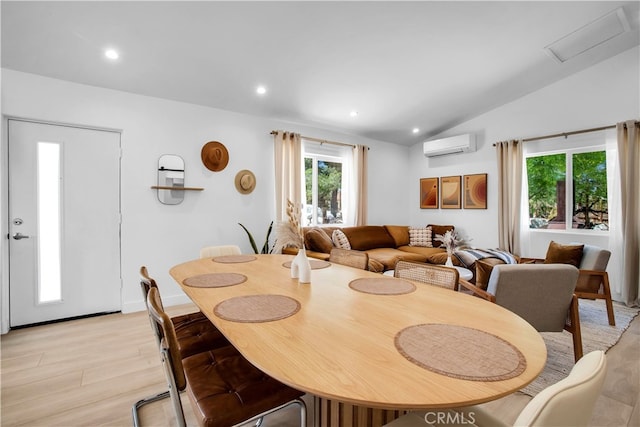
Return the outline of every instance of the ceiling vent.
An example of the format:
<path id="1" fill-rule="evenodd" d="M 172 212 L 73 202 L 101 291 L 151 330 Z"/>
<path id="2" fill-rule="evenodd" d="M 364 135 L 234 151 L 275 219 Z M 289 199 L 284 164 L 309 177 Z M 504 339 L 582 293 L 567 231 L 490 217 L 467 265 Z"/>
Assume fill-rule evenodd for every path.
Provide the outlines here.
<path id="1" fill-rule="evenodd" d="M 630 30 L 630 26 L 623 9 L 618 8 L 545 47 L 545 51 L 555 60 L 562 63 L 583 53 L 601 44 Z"/>
<path id="2" fill-rule="evenodd" d="M 476 152 L 476 142 L 474 134 L 465 134 L 456 136 L 423 142 L 423 149 L 425 157 L 434 157 L 457 153 Z"/>

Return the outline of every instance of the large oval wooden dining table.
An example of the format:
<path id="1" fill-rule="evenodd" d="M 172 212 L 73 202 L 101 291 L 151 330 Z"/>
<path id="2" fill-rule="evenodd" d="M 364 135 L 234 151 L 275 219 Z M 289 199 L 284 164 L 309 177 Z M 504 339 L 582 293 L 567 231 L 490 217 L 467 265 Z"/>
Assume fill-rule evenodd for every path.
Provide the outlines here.
<path id="1" fill-rule="evenodd" d="M 539 333 L 520 317 L 497 305 L 463 293 L 322 261 L 312 260 L 311 283 L 303 284 L 291 277 L 289 263 L 293 256 L 272 254 L 198 259 L 174 266 L 169 272 L 184 291 L 209 319 L 252 364 L 277 380 L 329 402 L 383 410 L 430 409 L 462 406 L 490 401 L 515 392 L 533 381 L 543 369 L 546 361 L 546 347 Z M 350 425 L 336 422 L 331 425 Z"/>

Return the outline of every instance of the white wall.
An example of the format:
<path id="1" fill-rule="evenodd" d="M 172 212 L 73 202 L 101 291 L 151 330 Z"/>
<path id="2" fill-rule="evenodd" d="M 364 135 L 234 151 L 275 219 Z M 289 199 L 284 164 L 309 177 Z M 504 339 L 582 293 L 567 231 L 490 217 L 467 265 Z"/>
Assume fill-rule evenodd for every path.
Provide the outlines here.
<path id="1" fill-rule="evenodd" d="M 478 247 L 498 247 L 497 198 L 497 166 L 494 142 L 505 140 L 532 137 L 611 125 L 621 121 L 640 118 L 640 48 L 636 47 L 619 55 L 450 129 L 434 138 L 470 133 L 477 134 L 478 152 L 426 159 L 422 153 L 422 143 L 411 147 L 410 180 L 410 222 L 414 224 L 441 223 L 454 224 L 462 235 L 473 239 L 471 244 Z M 419 209 L 419 178 L 426 177 L 473 174 L 488 173 L 488 210 L 423 210 Z M 574 236 L 565 234 L 561 236 L 548 232 L 532 240 L 531 252 L 522 255 L 544 257 L 548 243 L 552 239 L 560 242 L 585 241 L 584 235 Z M 597 241 L 590 239 L 589 243 L 607 246 L 606 232 L 605 238 Z"/>
<path id="2" fill-rule="evenodd" d="M 187 299 L 167 273 L 172 265 L 197 257 L 201 246 L 216 244 L 239 244 L 245 253 L 252 251 L 245 233 L 236 223 L 241 222 L 251 231 L 259 244 L 264 241 L 268 225 L 274 217 L 273 139 L 269 132 L 274 129 L 294 130 L 306 136 L 369 145 L 369 223 L 408 223 L 408 193 L 399 190 L 405 182 L 404 172 L 408 159 L 408 148 L 336 132 L 259 118 L 215 109 L 71 83 L 5 69 L 2 73 L 2 114 L 10 116 L 122 130 L 122 246 L 123 312 L 144 309 L 138 283 L 138 268 L 147 264 L 151 274 L 159 280 L 164 300 L 169 304 L 183 302 Z M 203 192 L 187 192 L 183 203 L 173 206 L 161 205 L 150 185 L 155 185 L 158 157 L 163 154 L 176 154 L 184 157 L 186 168 L 185 186 L 205 187 Z M 201 164 L 200 148 L 211 139 L 222 142 L 230 152 L 229 165 L 221 172 L 211 172 Z M 248 195 L 241 195 L 234 187 L 235 174 L 242 169 L 253 170 L 257 180 L 256 190 Z M 380 169 L 390 173 L 379 174 Z"/>
<path id="3" fill-rule="evenodd" d="M 440 137 L 472 132 L 477 135 L 478 152 L 428 159 L 422 155 L 422 143 L 409 148 L 331 131 L 275 121 L 209 108 L 76 84 L 2 69 L 2 115 L 122 130 L 122 249 L 123 311 L 131 311 L 143 308 L 138 285 L 138 267 L 144 263 L 160 281 L 164 298 L 169 305 L 187 300 L 167 273 L 172 265 L 196 257 L 200 247 L 208 244 L 237 243 L 246 252 L 250 251 L 246 236 L 237 223 L 242 221 L 261 241 L 274 214 L 272 137 L 268 133 L 274 129 L 285 129 L 320 138 L 369 145 L 369 224 L 423 224 L 430 223 L 453 224 L 477 246 L 497 247 L 497 218 L 496 165 L 493 142 L 605 125 L 639 117 L 639 49 L 635 48 L 613 58 L 446 131 Z M 488 210 L 419 210 L 419 178 L 488 172 Z M 206 191 L 186 194 L 184 203 L 176 206 L 161 205 L 149 187 L 155 183 L 157 159 L 162 154 L 177 154 L 184 158 L 186 165 L 186 185 L 204 187 Z M 223 142 L 230 151 L 230 163 L 223 172 L 213 173 L 203 167 L 199 158 L 202 145 L 211 139 Z M 241 169 L 251 169 L 257 177 L 257 189 L 250 195 L 240 195 L 234 188 L 235 173 Z M 6 163 L 6 135 L 3 131 L 0 165 Z M 3 187 L 3 226 L 6 233 L 6 191 Z M 3 267 L 6 260 L 6 238 L 1 245 Z M 6 268 L 2 268 L 2 289 L 6 292 Z M 7 318 L 6 299 L 3 294 L 2 320 Z"/>

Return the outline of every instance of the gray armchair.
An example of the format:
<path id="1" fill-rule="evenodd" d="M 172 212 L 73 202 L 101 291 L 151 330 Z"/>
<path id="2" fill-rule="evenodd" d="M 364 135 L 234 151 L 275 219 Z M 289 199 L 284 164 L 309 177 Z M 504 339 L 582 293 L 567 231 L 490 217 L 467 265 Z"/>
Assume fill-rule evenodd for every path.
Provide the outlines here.
<path id="1" fill-rule="evenodd" d="M 580 271 L 575 293 L 579 298 L 592 299 L 604 299 L 607 311 L 609 324 L 615 327 L 615 319 L 611 294 L 608 275 L 606 270 L 611 253 L 610 251 L 596 246 L 584 244 L 583 253 L 579 267 Z"/>
<path id="2" fill-rule="evenodd" d="M 565 330 L 572 332 L 575 361 L 579 360 L 583 354 L 579 317 L 577 297 L 574 293 L 579 273 L 576 267 L 565 264 L 509 264 L 494 266 L 486 291 L 464 281 L 460 281 L 460 285 L 470 290 L 475 294 L 506 308 L 523 318 L 540 332 L 561 332 Z"/>
<path id="3" fill-rule="evenodd" d="M 605 301 L 609 324 L 615 327 L 615 318 L 608 275 L 606 270 L 611 254 L 609 250 L 596 246 L 574 242 L 569 245 L 577 245 L 582 246 L 580 253 L 580 258 L 574 263 L 580 270 L 575 292 L 577 298 L 592 299 L 604 299 Z M 556 260 L 548 260 L 536 258 L 521 258 L 521 262 L 526 263 L 532 263 L 559 262 Z M 550 242 L 550 249 L 554 243 Z"/>

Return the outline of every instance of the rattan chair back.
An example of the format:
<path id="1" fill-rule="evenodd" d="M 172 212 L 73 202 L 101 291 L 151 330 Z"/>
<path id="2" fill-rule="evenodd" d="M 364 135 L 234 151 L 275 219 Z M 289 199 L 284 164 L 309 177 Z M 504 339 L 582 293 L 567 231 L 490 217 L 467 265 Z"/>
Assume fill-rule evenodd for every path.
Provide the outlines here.
<path id="1" fill-rule="evenodd" d="M 459 272 L 454 268 L 447 267 L 436 265 L 403 260 L 399 260 L 395 266 L 394 273 L 394 277 L 412 280 L 457 291 L 458 290 Z"/>
<path id="2" fill-rule="evenodd" d="M 344 265 L 360 269 L 367 270 L 369 258 L 367 253 L 362 251 L 342 249 L 338 248 L 333 248 L 330 254 L 329 261 L 335 263 Z"/>

